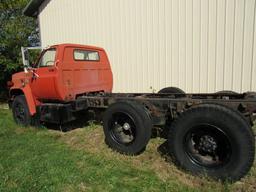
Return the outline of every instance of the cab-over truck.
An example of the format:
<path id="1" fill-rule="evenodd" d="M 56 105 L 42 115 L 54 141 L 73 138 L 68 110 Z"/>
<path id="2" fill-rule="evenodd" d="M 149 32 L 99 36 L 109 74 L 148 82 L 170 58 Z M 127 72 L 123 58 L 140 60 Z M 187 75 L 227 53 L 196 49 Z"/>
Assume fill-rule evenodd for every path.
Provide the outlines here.
<path id="1" fill-rule="evenodd" d="M 169 154 L 177 165 L 195 174 L 206 174 L 211 177 L 223 180 L 238 180 L 248 172 L 253 164 L 255 151 L 255 140 L 252 128 L 256 110 L 256 93 L 248 92 L 240 94 L 229 91 L 225 91 L 209 94 L 187 94 L 178 88 L 172 87 L 165 88 L 156 93 L 112 93 L 113 80 L 111 68 L 106 52 L 102 48 L 73 44 L 58 44 L 43 50 L 37 62 L 30 66 L 26 64 L 24 72 L 13 74 L 12 81 L 8 83 L 10 87 L 10 105 L 12 109 L 14 119 L 18 124 L 27 125 L 45 122 L 60 124 L 75 120 L 78 112 L 89 110 L 95 110 L 96 114 L 103 111 L 103 126 L 106 144 L 116 151 L 129 155 L 135 155 L 141 153 L 146 147 L 151 137 L 153 126 L 158 126 L 168 130 L 167 138 Z M 27 49 L 23 49 L 23 61 L 27 64 Z"/>

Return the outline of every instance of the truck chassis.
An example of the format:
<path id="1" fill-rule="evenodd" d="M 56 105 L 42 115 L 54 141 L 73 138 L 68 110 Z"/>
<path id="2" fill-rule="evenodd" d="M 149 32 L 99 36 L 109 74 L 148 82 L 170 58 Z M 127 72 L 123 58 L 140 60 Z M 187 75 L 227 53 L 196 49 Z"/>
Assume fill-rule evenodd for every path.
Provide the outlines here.
<path id="1" fill-rule="evenodd" d="M 256 119 L 255 115 L 256 111 L 256 93 L 249 92 L 242 94 L 227 94 L 223 93 L 219 94 L 184 94 L 176 93 L 178 94 L 158 93 L 91 93 L 79 96 L 75 101 L 69 102 L 62 102 L 51 100 L 42 100 L 43 104 L 40 108 L 41 111 L 55 112 L 56 108 L 64 113 L 68 114 L 65 116 L 57 115 L 64 118 L 57 118 L 56 120 L 53 114 L 50 118 L 43 117 L 45 116 L 41 114 L 41 120 L 60 124 L 68 122 L 76 118 L 72 116 L 73 112 L 89 109 L 100 109 L 104 110 L 108 108 L 111 104 L 122 101 L 126 101 L 133 102 L 143 105 L 150 113 L 152 119 L 153 125 L 165 125 L 167 116 L 171 119 L 177 118 L 181 113 L 192 107 L 202 104 L 216 104 L 224 106 L 239 112 L 248 122 L 252 125 Z"/>
<path id="2" fill-rule="evenodd" d="M 103 117 L 103 125 L 106 144 L 118 152 L 130 155 L 140 154 L 145 148 L 150 139 L 153 126 L 160 126 L 167 131 L 167 137 L 169 145 L 169 152 L 174 162 L 182 168 L 194 173 L 205 174 L 221 180 L 238 180 L 248 172 L 254 161 L 255 144 L 255 140 L 253 132 L 251 128 L 255 120 L 256 106 L 256 94 L 251 92 L 240 94 L 228 93 L 201 94 L 165 93 L 92 93 L 81 95 L 74 101 L 65 103 L 65 102 L 42 100 L 43 104 L 39 108 L 41 120 L 61 124 L 76 119 L 76 113 L 85 110 L 94 110 L 99 116 L 99 111 L 104 112 Z"/>

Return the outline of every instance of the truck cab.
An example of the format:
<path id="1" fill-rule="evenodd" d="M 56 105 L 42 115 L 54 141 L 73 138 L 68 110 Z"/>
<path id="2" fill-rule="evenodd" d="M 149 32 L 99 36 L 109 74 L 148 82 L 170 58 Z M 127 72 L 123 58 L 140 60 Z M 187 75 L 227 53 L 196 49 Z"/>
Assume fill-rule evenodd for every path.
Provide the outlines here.
<path id="1" fill-rule="evenodd" d="M 36 107 L 45 101 L 49 101 L 68 102 L 76 100 L 79 96 L 93 92 L 103 92 L 108 93 L 112 92 L 113 80 L 110 64 L 106 53 L 103 48 L 74 44 L 61 44 L 57 45 L 54 45 L 42 51 L 40 56 L 36 63 L 31 66 L 27 66 L 24 72 L 15 73 L 12 77 L 12 83 L 13 85 L 10 89 L 11 102 L 17 95 L 25 95 L 26 100 L 31 115 L 36 114 Z"/>

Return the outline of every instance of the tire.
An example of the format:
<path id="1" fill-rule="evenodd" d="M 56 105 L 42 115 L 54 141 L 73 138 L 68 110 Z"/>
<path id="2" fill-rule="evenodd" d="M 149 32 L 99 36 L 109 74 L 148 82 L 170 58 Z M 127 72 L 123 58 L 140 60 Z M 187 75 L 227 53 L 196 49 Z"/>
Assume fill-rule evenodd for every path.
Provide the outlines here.
<path id="1" fill-rule="evenodd" d="M 164 88 L 159 91 L 158 92 L 158 93 L 171 94 L 186 94 L 182 89 L 175 87 L 167 87 L 165 88 Z"/>
<path id="2" fill-rule="evenodd" d="M 253 133 L 249 125 L 239 113 L 228 108 L 227 107 L 213 104 L 204 104 L 193 108 L 192 108 L 182 113 L 178 119 L 174 121 L 168 135 L 169 152 L 175 163 L 182 168 L 191 172 L 194 174 L 205 174 L 216 179 L 232 181 L 238 180 L 246 174 L 250 169 L 254 161 L 255 143 Z"/>
<path id="3" fill-rule="evenodd" d="M 219 91 L 214 94 L 226 94 L 233 95 L 231 94 L 236 95 L 238 94 L 238 93 L 234 91 L 226 90 L 221 90 L 223 91 Z"/>
<path id="4" fill-rule="evenodd" d="M 108 146 L 113 149 L 121 153 L 129 155 L 135 155 L 141 153 L 145 149 L 148 142 L 151 136 L 152 129 L 153 125 L 149 114 L 143 106 L 139 104 L 140 105 L 130 102 L 118 102 L 111 105 L 105 112 L 103 118 L 103 125 L 105 137 L 105 141 Z"/>
<path id="5" fill-rule="evenodd" d="M 245 98 L 248 99 L 256 99 L 256 92 L 246 92 L 245 94 Z"/>
<path id="6" fill-rule="evenodd" d="M 12 109 L 13 117 L 16 123 L 21 125 L 26 126 L 30 125 L 32 119 L 30 115 L 27 103 L 24 95 L 18 95 L 20 96 L 16 96 L 12 104 Z"/>

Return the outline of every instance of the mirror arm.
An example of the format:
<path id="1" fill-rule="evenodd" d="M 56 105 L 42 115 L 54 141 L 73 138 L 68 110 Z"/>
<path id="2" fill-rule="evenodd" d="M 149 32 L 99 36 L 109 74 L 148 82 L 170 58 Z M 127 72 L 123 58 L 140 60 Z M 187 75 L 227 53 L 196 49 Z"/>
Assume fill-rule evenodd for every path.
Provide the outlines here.
<path id="1" fill-rule="evenodd" d="M 26 51 L 28 50 L 24 47 L 21 47 L 22 59 L 24 68 L 24 72 L 27 73 L 28 73 L 28 68 L 29 64 L 27 58 L 26 60 L 25 51 Z"/>

